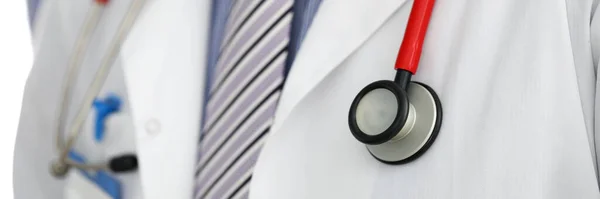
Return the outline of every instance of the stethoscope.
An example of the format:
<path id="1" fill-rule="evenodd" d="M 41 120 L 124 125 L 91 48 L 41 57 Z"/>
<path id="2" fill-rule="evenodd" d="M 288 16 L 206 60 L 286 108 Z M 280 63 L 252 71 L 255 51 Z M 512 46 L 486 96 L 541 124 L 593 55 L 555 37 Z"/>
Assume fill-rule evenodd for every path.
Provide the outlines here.
<path id="1" fill-rule="evenodd" d="M 71 167 L 86 170 L 107 170 L 117 173 L 136 171 L 138 167 L 137 156 L 134 154 L 125 154 L 110 158 L 108 162 L 91 164 L 79 163 L 69 158 L 69 154 L 77 138 L 92 107 L 92 103 L 100 91 L 115 60 L 119 53 L 121 45 L 126 38 L 137 16 L 145 3 L 145 0 L 133 0 L 126 14 L 109 46 L 108 53 L 104 56 L 91 84 L 86 91 L 83 100 L 75 117 L 68 130 L 68 136 L 65 144 L 63 136 L 65 116 L 67 109 L 72 88 L 74 86 L 73 82 L 77 75 L 92 34 L 97 26 L 103 11 L 108 4 L 110 0 L 94 0 L 92 7 L 86 18 L 75 43 L 74 52 L 71 56 L 64 80 L 62 91 L 62 98 L 57 119 L 56 142 L 57 148 L 59 152 L 59 157 L 51 163 L 50 172 L 54 177 L 61 177 L 65 176 Z"/>
<path id="2" fill-rule="evenodd" d="M 382 80 L 371 83 L 361 90 L 351 104 L 348 121 L 351 132 L 357 140 L 365 144 L 368 150 L 375 159 L 388 164 L 400 164 L 407 163 L 418 158 L 431 146 L 438 134 L 442 123 L 442 108 L 440 100 L 432 88 L 423 83 L 411 81 L 411 77 L 417 71 L 424 39 L 434 4 L 434 0 L 415 0 L 413 4 L 402 43 L 400 47 L 395 65 L 396 73 L 394 81 Z"/>

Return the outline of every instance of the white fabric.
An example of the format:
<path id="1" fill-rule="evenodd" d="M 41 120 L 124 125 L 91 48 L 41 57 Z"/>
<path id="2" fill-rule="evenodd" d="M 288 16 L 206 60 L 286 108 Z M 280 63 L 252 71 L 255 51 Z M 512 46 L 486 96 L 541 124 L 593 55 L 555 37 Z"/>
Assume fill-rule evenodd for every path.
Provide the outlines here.
<path id="1" fill-rule="evenodd" d="M 338 198 L 600 198 L 595 172 L 596 140 L 600 141 L 594 128 L 598 123 L 597 94 L 596 66 L 600 57 L 600 21 L 595 13 L 597 0 L 514 0 L 492 1 L 438 0 L 435 5 L 419 71 L 414 79 L 428 84 L 438 92 L 444 108 L 443 126 L 437 140 L 421 158 L 409 164 L 397 166 L 384 165 L 374 160 L 348 130 L 347 116 L 350 103 L 359 90 L 372 81 L 394 78 L 393 66 L 412 1 L 398 0 L 358 1 L 323 1 L 302 46 L 286 82 L 271 134 L 257 163 L 250 188 L 251 199 Z M 123 138 L 136 146 L 141 165 L 139 174 L 118 176 L 123 180 L 125 198 L 191 198 L 193 167 L 203 84 L 206 38 L 210 5 L 208 0 L 149 0 L 122 52 L 104 91 L 115 90 L 128 94 L 127 110 L 132 117 L 135 137 Z M 63 182 L 48 176 L 48 163 L 55 155 L 52 128 L 60 81 L 71 46 L 89 2 L 63 0 L 44 4 L 35 37 L 36 61 L 27 84 L 15 155 L 15 195 L 17 199 L 44 198 L 61 198 Z M 91 69 L 79 79 L 88 80 L 96 64 L 128 1 L 114 1 L 98 31 L 108 35 L 96 35 L 85 65 Z M 103 160 L 111 154 L 100 151 L 93 161 Z M 74 95 L 81 96 L 86 83 L 81 83 Z M 84 154 L 96 154 L 96 149 Z"/>
<path id="2" fill-rule="evenodd" d="M 440 134 L 431 148 L 419 159 L 406 165 L 392 166 L 382 164 L 373 159 L 362 144 L 356 141 L 349 132 L 346 119 L 351 101 L 361 88 L 376 80 L 393 78 L 394 73 L 392 69 L 411 6 L 411 1 L 382 1 L 375 3 L 364 1 L 324 1 L 302 46 L 285 87 L 273 130 L 257 164 L 250 190 L 253 199 L 300 198 L 591 198 L 600 198 L 595 174 L 593 151 L 590 147 L 594 137 L 593 112 L 596 80 L 591 55 L 591 43 L 598 46 L 598 40 L 590 41 L 591 1 L 539 0 L 526 1 L 516 0 L 494 1 L 441 0 L 436 1 L 418 73 L 414 79 L 428 84 L 438 92 L 444 108 L 444 119 Z"/>
<path id="3" fill-rule="evenodd" d="M 202 66 L 206 58 L 199 48 L 206 45 L 207 32 L 199 31 L 208 28 L 209 0 L 149 0 L 128 37 L 101 93 L 115 92 L 124 98 L 123 114 L 107 124 L 107 136 L 104 144 L 93 144 L 91 132 L 84 131 L 75 147 L 89 160 L 97 162 L 106 161 L 109 157 L 126 152 L 137 151 L 140 165 L 139 172 L 131 174 L 115 175 L 123 184 L 123 199 L 140 198 L 153 199 L 176 198 L 191 198 L 194 162 L 200 118 L 201 92 L 204 82 Z M 15 199 L 54 199 L 63 198 L 64 180 L 56 179 L 49 175 L 49 162 L 57 156 L 54 141 L 59 92 L 66 66 L 74 41 L 92 1 L 71 1 L 63 0 L 44 2 L 34 36 L 35 62 L 26 86 L 15 152 L 14 167 L 14 181 Z M 110 1 L 93 37 L 75 89 L 69 116 L 70 122 L 93 75 L 131 1 Z"/>

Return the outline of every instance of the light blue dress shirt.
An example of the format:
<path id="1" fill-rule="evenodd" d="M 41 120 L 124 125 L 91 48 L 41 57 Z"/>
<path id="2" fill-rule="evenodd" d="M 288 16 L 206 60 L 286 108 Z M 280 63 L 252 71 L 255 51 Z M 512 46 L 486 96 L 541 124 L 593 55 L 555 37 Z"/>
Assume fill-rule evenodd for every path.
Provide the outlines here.
<path id="1" fill-rule="evenodd" d="M 41 0 L 27 0 L 28 10 L 28 15 L 29 19 L 30 27 L 33 28 L 34 21 L 39 5 Z"/>
<path id="2" fill-rule="evenodd" d="M 321 3 L 321 0 L 295 0 L 293 9 L 294 15 L 292 21 L 291 33 L 290 38 L 291 38 L 288 56 L 286 60 L 286 74 L 288 73 L 304 38 Z"/>

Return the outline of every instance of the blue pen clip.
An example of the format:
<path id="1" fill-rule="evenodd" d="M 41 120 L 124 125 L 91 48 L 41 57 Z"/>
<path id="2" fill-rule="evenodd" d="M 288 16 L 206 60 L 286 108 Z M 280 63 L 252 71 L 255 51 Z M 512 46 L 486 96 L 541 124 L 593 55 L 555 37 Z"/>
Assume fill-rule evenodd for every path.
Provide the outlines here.
<path id="1" fill-rule="evenodd" d="M 93 174 L 84 170 L 78 169 L 78 172 L 81 172 L 89 181 L 93 182 L 113 199 L 122 199 L 121 188 L 121 183 L 115 178 L 111 176 L 107 172 L 100 170 Z M 80 154 L 72 150 L 69 153 L 69 157 L 74 161 L 80 163 L 85 163 L 85 158 Z"/>
<path id="2" fill-rule="evenodd" d="M 100 142 L 103 140 L 105 132 L 105 122 L 108 117 L 112 114 L 120 111 L 121 106 L 122 102 L 118 96 L 113 94 L 109 94 L 105 99 L 95 99 L 93 103 L 93 107 L 95 108 L 96 112 L 95 122 L 94 137 L 96 142 Z"/>

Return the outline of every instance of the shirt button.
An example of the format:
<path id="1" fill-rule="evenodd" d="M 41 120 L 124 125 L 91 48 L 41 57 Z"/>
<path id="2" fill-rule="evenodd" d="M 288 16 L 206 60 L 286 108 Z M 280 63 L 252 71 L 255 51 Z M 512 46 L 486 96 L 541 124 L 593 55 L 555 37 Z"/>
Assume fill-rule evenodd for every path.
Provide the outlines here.
<path id="1" fill-rule="evenodd" d="M 160 124 L 158 120 L 154 118 L 153 118 L 151 119 L 150 119 L 146 122 L 145 127 L 148 134 L 154 135 L 159 133 L 160 131 Z"/>

